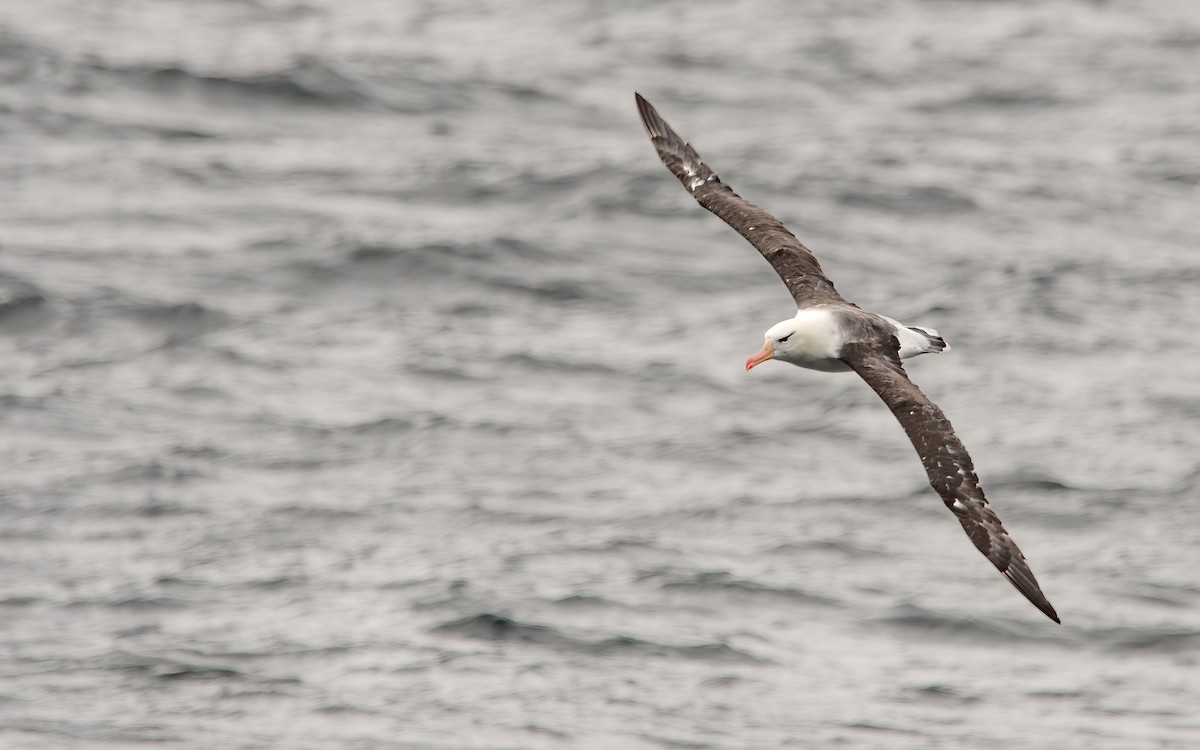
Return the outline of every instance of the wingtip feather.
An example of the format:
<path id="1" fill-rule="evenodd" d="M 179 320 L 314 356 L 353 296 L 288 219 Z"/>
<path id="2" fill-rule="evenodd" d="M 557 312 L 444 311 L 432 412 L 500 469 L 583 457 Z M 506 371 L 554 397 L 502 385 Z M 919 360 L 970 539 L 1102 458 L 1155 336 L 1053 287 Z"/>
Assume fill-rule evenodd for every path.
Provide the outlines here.
<path id="1" fill-rule="evenodd" d="M 1042 592 L 1031 572 L 1027 571 L 1019 571 L 1022 575 L 1017 576 L 1017 572 L 1011 567 L 1003 572 L 1004 577 L 1029 601 L 1040 611 L 1057 624 L 1061 624 L 1061 620 L 1056 611 Z"/>
<path id="2" fill-rule="evenodd" d="M 669 127 L 656 110 L 640 93 L 635 91 L 635 100 L 640 117 L 647 132 L 652 140 L 665 136 L 669 130 Z"/>

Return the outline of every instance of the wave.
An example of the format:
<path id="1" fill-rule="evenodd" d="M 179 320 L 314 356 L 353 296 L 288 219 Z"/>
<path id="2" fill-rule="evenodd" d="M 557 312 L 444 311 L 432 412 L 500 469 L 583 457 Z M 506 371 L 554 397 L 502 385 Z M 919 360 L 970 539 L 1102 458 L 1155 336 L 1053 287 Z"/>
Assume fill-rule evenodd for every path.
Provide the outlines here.
<path id="1" fill-rule="evenodd" d="M 544 261 L 552 257 L 543 248 L 511 237 L 501 236 L 487 241 L 456 243 L 429 243 L 406 245 L 381 242 L 344 242 L 330 250 L 337 260 L 324 262 L 300 261 L 291 267 L 311 281 L 323 284 L 341 278 L 376 280 L 392 285 L 399 276 L 406 280 L 453 277 L 474 277 L 480 275 L 481 269 L 490 266 L 505 266 L 525 260 Z"/>
<path id="2" fill-rule="evenodd" d="M 965 693 L 954 687 L 940 684 L 929 684 L 921 686 L 905 687 L 899 693 L 899 697 L 904 700 L 944 702 L 967 703 L 973 703 L 979 701 L 979 696 Z"/>
<path id="3" fill-rule="evenodd" d="M 515 425 L 488 421 L 471 421 L 443 413 L 428 411 L 418 412 L 414 411 L 403 416 L 387 416 L 376 419 L 336 426 L 313 425 L 310 428 L 314 436 L 323 439 L 333 438 L 341 435 L 357 438 L 364 436 L 375 438 L 424 434 L 438 430 L 468 430 L 474 433 L 487 433 L 497 436 L 505 436 L 517 429 Z"/>
<path id="4" fill-rule="evenodd" d="M 50 315 L 51 309 L 46 296 L 38 286 L 14 276 L 0 274 L 0 320 L 4 325 L 0 330 L 9 333 L 25 332 L 46 321 Z"/>
<path id="5" fill-rule="evenodd" d="M 498 97 L 520 107 L 539 102 L 562 103 L 562 99 L 539 87 L 496 80 L 468 77 L 449 80 L 434 59 L 424 57 L 376 59 L 358 63 L 343 59 L 335 63 L 314 54 L 298 54 L 275 66 L 252 72 L 219 70 L 206 71 L 184 64 L 113 63 L 96 56 L 75 57 L 13 32 L 0 28 L 0 84 L 36 87 L 39 91 L 64 93 L 76 97 L 93 93 L 105 94 L 111 90 L 139 91 L 157 98 L 179 98 L 221 106 L 273 105 L 385 110 L 406 114 L 462 111 Z M 45 122 L 63 126 L 63 116 L 77 115 L 79 121 L 89 121 L 87 114 L 55 112 Z M 167 128 L 166 133 L 194 137 L 209 135 L 201 131 Z"/>
<path id="6" fill-rule="evenodd" d="M 140 121 L 137 116 L 125 117 L 109 113 L 102 116 L 93 113 L 65 111 L 38 105 L 20 108 L 0 106 L 0 111 L 9 111 L 26 124 L 32 132 L 61 135 L 72 134 L 82 134 L 124 139 L 137 134 L 165 140 L 193 140 L 219 137 L 217 131 L 196 127 Z M 176 169 L 176 174 L 184 174 L 183 169 Z"/>
<path id="7" fill-rule="evenodd" d="M 13 595 L 0 599 L 0 608 L 20 608 L 32 606 L 46 602 L 46 600 L 40 597 L 24 595 Z"/>
<path id="8" fill-rule="evenodd" d="M 1143 174 L 1149 178 L 1158 180 L 1169 185 L 1181 187 L 1187 189 L 1200 185 L 1200 170 L 1191 169 L 1182 165 L 1174 165 L 1170 167 L 1166 166 L 1151 170 L 1144 170 Z"/>
<path id="9" fill-rule="evenodd" d="M 417 429 L 423 429 L 413 420 L 400 417 L 385 417 L 375 420 L 354 424 L 339 429 L 336 431 L 358 436 L 384 437 L 396 435 L 406 435 Z M 425 421 L 424 428 L 446 423 L 448 419 L 435 414 L 432 419 Z"/>
<path id="10" fill-rule="evenodd" d="M 1152 628 L 1121 627 L 1094 633 L 1095 637 L 1111 651 L 1152 651 L 1168 653 L 1193 652 L 1200 646 L 1200 630 L 1168 627 Z"/>
<path id="11" fill-rule="evenodd" d="M 0 274 L 0 316 L 6 316 L 25 308 L 41 306 L 47 301 L 41 289 L 33 284 L 17 277 L 4 274 Z"/>
<path id="12" fill-rule="evenodd" d="M 556 372 L 582 374 L 591 373 L 613 375 L 617 375 L 623 372 L 617 368 L 598 361 L 572 361 L 559 357 L 552 357 L 524 352 L 502 355 L 499 361 L 504 364 L 535 371 L 552 371 Z"/>
<path id="13" fill-rule="evenodd" d="M 70 601 L 67 606 L 73 608 L 82 608 L 101 607 L 139 611 L 180 610 L 190 607 L 192 603 L 176 598 L 167 596 L 129 596 L 104 600 L 86 599 L 78 599 Z"/>
<path id="14" fill-rule="evenodd" d="M 61 66 L 61 62 L 50 50 L 29 40 L 7 28 L 0 28 L 0 83 L 14 85 L 29 82 L 43 82 L 47 79 L 53 79 Z"/>
<path id="15" fill-rule="evenodd" d="M 763 551 L 767 554 L 789 554 L 800 552 L 834 553 L 849 559 L 859 560 L 865 558 L 873 558 L 886 557 L 886 553 L 876 548 L 863 546 L 841 539 L 824 538 L 807 541 L 796 541 L 784 542 Z"/>
<path id="16" fill-rule="evenodd" d="M 1054 493 L 1061 492 L 1083 492 L 1086 488 L 1071 484 L 1051 474 L 1040 471 L 1017 470 L 1007 475 L 994 478 L 988 481 L 990 487 L 1012 490 L 1029 490 Z"/>
<path id="17" fill-rule="evenodd" d="M 509 278 L 507 279 L 497 279 L 490 282 L 489 286 L 499 291 L 514 291 L 541 301 L 560 303 L 579 301 L 601 296 L 612 299 L 615 295 L 611 294 L 600 295 L 595 292 L 607 288 L 593 279 L 585 283 L 572 279 L 553 279 L 533 280 Z"/>
<path id="18" fill-rule="evenodd" d="M 193 468 L 162 462 L 155 458 L 131 464 L 103 473 L 90 474 L 92 480 L 103 483 L 137 483 L 146 482 L 154 484 L 161 483 L 181 483 L 192 479 L 203 478 L 206 474 Z M 160 514 L 172 512 L 165 506 L 161 506 Z"/>
<path id="19" fill-rule="evenodd" d="M 912 604 L 906 604 L 894 608 L 876 620 L 882 624 L 922 633 L 935 638 L 958 637 L 974 640 L 1064 642 L 1062 635 L 1044 629 L 1040 622 L 1035 623 L 997 618 L 983 619 L 929 610 Z"/>
<path id="20" fill-rule="evenodd" d="M 552 626 L 519 622 L 510 618 L 489 613 L 481 613 L 435 626 L 431 632 L 487 641 L 515 641 L 570 651 L 597 655 L 634 654 L 649 656 L 684 658 L 708 661 L 728 662 L 760 663 L 764 660 L 722 643 L 705 643 L 693 645 L 660 644 L 628 636 L 612 636 L 596 640 L 590 640 L 566 635 Z"/>
<path id="21" fill-rule="evenodd" d="M 193 301 L 177 303 L 142 302 L 124 305 L 122 311 L 144 326 L 166 334 L 166 343 L 172 344 L 182 343 L 223 328 L 229 324 L 230 318 L 227 314 Z"/>
<path id="22" fill-rule="evenodd" d="M 1065 105 L 1070 102 L 1061 96 L 1050 91 L 1035 88 L 1025 89 L 1001 88 L 989 86 L 982 86 L 963 93 L 924 101 L 913 106 L 915 110 L 927 113 L 937 113 L 958 110 L 986 109 L 1047 108 Z"/>
<path id="23" fill-rule="evenodd" d="M 807 604 L 836 605 L 835 601 L 829 598 L 791 587 L 772 586 L 749 580 L 735 578 L 724 572 L 701 572 L 693 574 L 675 575 L 665 574 L 666 580 L 659 585 L 664 589 L 686 590 L 704 592 L 726 592 L 757 597 L 766 597 Z"/>
<path id="24" fill-rule="evenodd" d="M 70 745 L 60 745 L 56 742 L 53 746 L 79 747 L 79 741 L 93 741 L 107 746 L 144 747 L 155 744 L 176 743 L 184 741 L 184 735 L 167 731 L 158 722 L 140 725 L 135 723 L 121 723 L 117 720 L 74 720 L 60 716 L 53 719 L 20 718 L 4 721 L 3 728 L 8 732 L 27 733 L 36 737 L 44 735 L 71 739 Z"/>
<path id="25" fill-rule="evenodd" d="M 98 73 L 115 75 L 132 84 L 159 94 L 195 95 L 207 98 L 238 99 L 299 104 L 362 105 L 374 99 L 362 86 L 327 63 L 312 57 L 300 57 L 293 64 L 278 70 L 249 75 L 205 75 L 180 67 L 147 68 L 138 66 L 121 68 L 92 64 Z"/>
<path id="26" fill-rule="evenodd" d="M 1190 497 L 1194 496 L 1197 488 L 1200 487 L 1200 465 L 1197 465 L 1187 472 L 1178 480 L 1174 484 L 1169 490 L 1170 494 L 1178 496 L 1180 495 Z"/>
<path id="27" fill-rule="evenodd" d="M 445 79 L 443 71 L 432 68 L 423 72 L 424 59 L 394 59 L 383 64 L 383 71 L 342 61 L 336 64 L 313 55 L 299 55 L 277 69 L 254 73 L 204 73 L 182 66 L 149 67 L 137 65 L 122 67 L 93 62 L 88 66 L 92 74 L 99 77 L 110 76 L 156 95 L 197 97 L 218 104 L 238 102 L 385 110 L 403 114 L 449 113 L 482 106 L 485 101 L 501 98 L 520 108 L 543 102 L 563 104 L 562 99 L 540 87 L 497 80 L 474 78 Z"/>
<path id="28" fill-rule="evenodd" d="M 365 84 L 328 63 L 310 56 L 300 56 L 274 70 L 244 74 L 200 73 L 181 64 L 162 66 L 139 64 L 122 65 L 67 53 L 0 29 L 0 83 L 38 91 L 38 97 L 13 100 L 0 107 L 13 115 L 13 119 L 35 133 L 76 133 L 122 138 L 139 135 L 170 140 L 213 138 L 219 136 L 229 123 L 196 124 L 194 116 L 185 121 L 163 100 L 181 100 L 190 105 L 196 102 L 225 109 L 284 105 L 362 108 L 380 103 Z M 80 102 L 106 100 L 104 106 L 86 106 Z M 131 95 L 151 101 L 135 102 Z"/>
<path id="29" fill-rule="evenodd" d="M 425 294 L 432 288 L 442 290 L 453 284 L 452 294 L 435 294 L 434 304 L 445 304 L 456 314 L 471 318 L 487 314 L 501 307 L 496 298 L 519 296 L 540 303 L 555 305 L 594 302 L 611 305 L 623 302 L 627 297 L 614 283 L 585 276 L 544 246 L 504 235 L 478 241 L 399 244 L 380 242 L 352 242 L 335 244 L 329 251 L 331 259 L 286 261 L 285 269 L 295 278 L 304 294 L 344 294 L 349 286 L 358 289 L 384 289 L 390 295 L 399 287 Z M 464 295 L 489 301 L 482 305 Z"/>
<path id="30" fill-rule="evenodd" d="M 615 608 L 624 609 L 628 606 L 597 595 L 573 594 L 554 600 L 553 604 L 564 608 L 575 609 L 611 609 Z"/>
<path id="31" fill-rule="evenodd" d="M 144 672 L 165 680 L 227 678 L 242 679 L 252 678 L 249 674 L 227 663 L 205 659 L 199 656 L 138 654 L 126 651 L 117 651 L 109 657 L 109 668 L 123 670 Z"/>
<path id="32" fill-rule="evenodd" d="M 835 196 L 836 200 L 843 205 L 906 215 L 923 214 L 954 214 L 974 212 L 979 208 L 977 202 L 968 195 L 948 187 L 936 185 L 896 186 L 864 185 L 856 189 L 839 191 Z"/>

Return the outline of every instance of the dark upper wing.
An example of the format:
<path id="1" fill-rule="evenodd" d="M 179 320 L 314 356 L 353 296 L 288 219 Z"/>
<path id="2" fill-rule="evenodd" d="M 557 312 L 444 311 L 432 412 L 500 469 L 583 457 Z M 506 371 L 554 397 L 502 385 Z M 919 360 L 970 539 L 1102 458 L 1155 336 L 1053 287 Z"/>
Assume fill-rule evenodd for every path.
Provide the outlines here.
<path id="1" fill-rule="evenodd" d="M 1022 594 L 1041 611 L 1057 623 L 1061 620 L 1042 592 L 1022 553 L 1005 529 L 986 499 L 968 453 L 941 410 L 909 380 L 898 358 L 898 344 L 893 337 L 890 350 L 876 343 L 854 343 L 843 346 L 840 358 L 861 376 L 878 394 L 900 422 L 920 456 L 931 484 L 958 519 L 971 541 Z"/>
<path id="2" fill-rule="evenodd" d="M 701 205 L 722 219 L 752 244 L 770 263 L 790 291 L 798 307 L 803 308 L 834 302 L 845 303 L 825 275 L 814 255 L 774 217 L 736 194 L 705 164 L 697 152 L 679 136 L 640 94 L 634 93 L 641 118 L 661 160 Z"/>

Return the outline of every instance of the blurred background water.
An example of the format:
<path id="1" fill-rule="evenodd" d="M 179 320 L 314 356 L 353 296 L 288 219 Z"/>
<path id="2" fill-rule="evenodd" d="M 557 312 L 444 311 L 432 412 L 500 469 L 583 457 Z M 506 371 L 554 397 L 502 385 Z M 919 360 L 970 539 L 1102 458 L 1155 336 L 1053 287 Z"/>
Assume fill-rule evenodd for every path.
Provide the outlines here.
<path id="1" fill-rule="evenodd" d="M 0 731 L 3 748 L 1113 748 L 1200 747 L 1200 350 L 1200 13 L 1193 2 L 961 1 L 532 2 L 335 0 L 45 0 L 0 4 Z M 1035 611 L 976 553 L 928 485 L 901 428 L 861 381 L 773 364 L 742 372 L 764 329 L 794 310 L 785 289 L 751 247 L 694 203 L 657 161 L 633 109 L 632 91 L 642 91 L 733 187 L 783 219 L 814 249 L 844 295 L 870 309 L 940 329 L 954 352 L 911 362 L 908 372 L 953 419 L 996 506 L 1065 622 L 1058 628 Z"/>

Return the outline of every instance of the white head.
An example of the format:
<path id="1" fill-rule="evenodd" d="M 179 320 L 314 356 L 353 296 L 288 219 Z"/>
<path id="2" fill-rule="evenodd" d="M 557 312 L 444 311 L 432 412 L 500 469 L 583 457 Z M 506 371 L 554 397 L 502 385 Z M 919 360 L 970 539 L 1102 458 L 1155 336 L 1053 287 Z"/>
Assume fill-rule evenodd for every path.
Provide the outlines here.
<path id="1" fill-rule="evenodd" d="M 748 358 L 744 366 L 747 371 L 768 360 L 773 359 L 788 360 L 790 351 L 797 343 L 792 340 L 799 328 L 799 322 L 794 317 L 773 325 L 764 335 L 765 340 L 762 348 L 754 355 Z"/>

